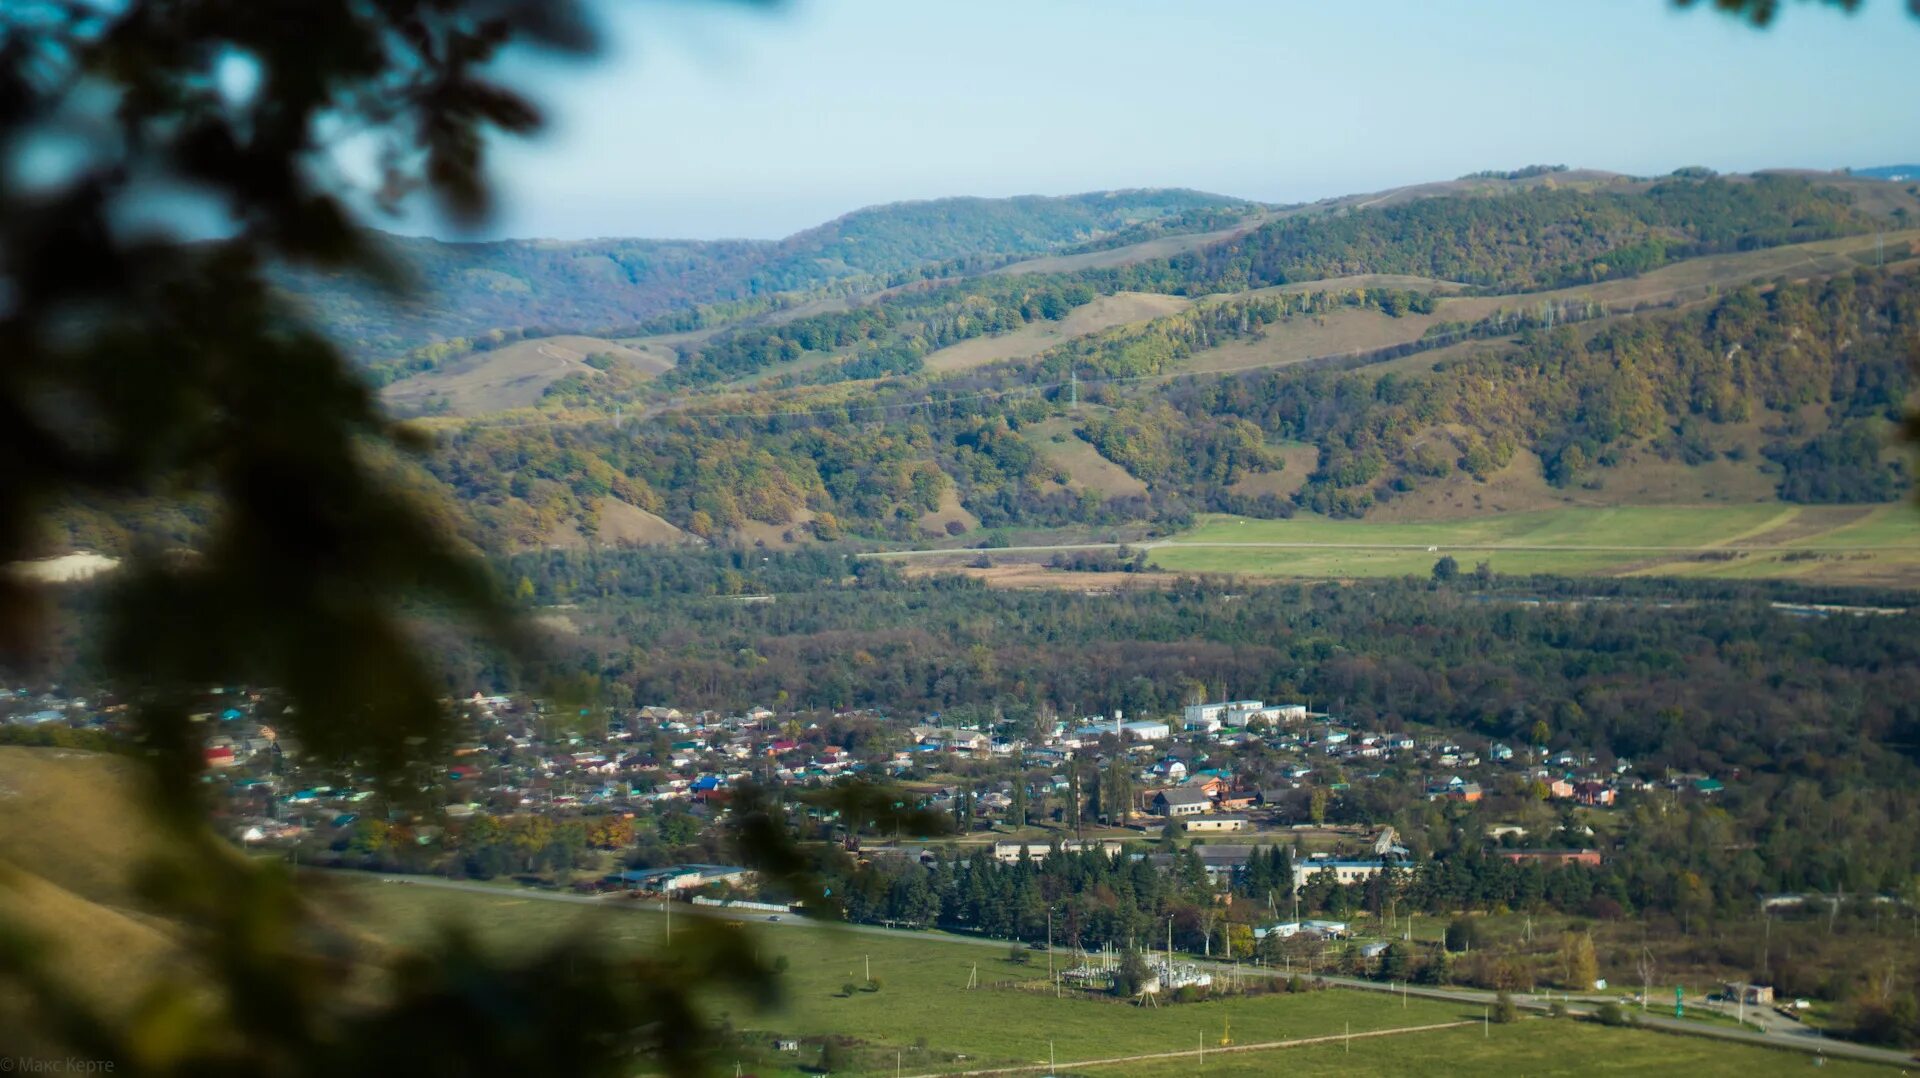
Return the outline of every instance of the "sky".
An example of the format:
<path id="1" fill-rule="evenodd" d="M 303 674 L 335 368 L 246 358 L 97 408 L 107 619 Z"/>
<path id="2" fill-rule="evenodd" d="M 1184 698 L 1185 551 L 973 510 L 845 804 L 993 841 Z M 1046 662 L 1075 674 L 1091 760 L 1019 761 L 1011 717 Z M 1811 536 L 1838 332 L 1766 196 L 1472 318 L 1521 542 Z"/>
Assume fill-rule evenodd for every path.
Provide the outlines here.
<path id="1" fill-rule="evenodd" d="M 606 48 L 587 63 L 510 57 L 501 69 L 543 104 L 551 123 L 545 134 L 496 146 L 502 208 L 486 234 L 525 237 L 778 238 L 869 204 L 957 195 L 1059 194 L 1126 187 L 1181 186 L 1274 202 L 1297 202 L 1540 162 L 1657 175 L 1688 164 L 1720 168 L 1875 166 L 1920 159 L 1920 124 L 1911 81 L 1920 25 L 1898 0 L 1871 0 L 1852 17 L 1815 3 L 1789 3 L 1766 31 L 1709 10 L 1677 10 L 1663 0 L 796 0 L 774 8 L 690 0 L 615 0 L 601 8 Z M 425 221 L 401 230 L 445 232 Z"/>

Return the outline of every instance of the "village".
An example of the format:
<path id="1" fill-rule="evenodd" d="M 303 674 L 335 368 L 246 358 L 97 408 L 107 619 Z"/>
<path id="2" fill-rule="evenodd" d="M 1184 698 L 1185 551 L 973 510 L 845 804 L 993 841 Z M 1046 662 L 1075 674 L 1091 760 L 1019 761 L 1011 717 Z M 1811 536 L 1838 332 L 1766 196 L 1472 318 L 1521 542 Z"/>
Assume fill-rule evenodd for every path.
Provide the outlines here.
<path id="1" fill-rule="evenodd" d="M 273 693 L 213 691 L 194 718 L 204 731 L 204 781 L 212 788 L 219 823 L 241 845 L 309 857 L 369 848 L 370 831 L 430 848 L 447 828 L 478 818 L 581 824 L 587 849 L 559 858 L 533 856 L 524 866 L 570 876 L 604 863 L 606 885 L 666 893 L 744 887 L 748 875 L 725 865 L 726 847 L 713 826 L 739 783 L 806 789 L 857 778 L 897 784 L 955 822 L 942 841 L 956 857 L 986 852 L 1004 863 L 1054 850 L 1189 847 L 1214 883 L 1226 887 L 1261 851 L 1284 846 L 1292 855 L 1292 892 L 1316 878 L 1353 885 L 1415 854 L 1397 842 L 1385 808 L 1408 799 L 1501 808 L 1485 829 L 1488 850 L 1513 862 L 1598 865 L 1607 855 L 1588 820 L 1632 796 L 1713 796 L 1722 782 L 1706 775 L 1646 777 L 1628 761 L 1432 732 L 1364 730 L 1302 704 L 1241 700 L 1193 703 L 1176 716 L 1132 720 L 1121 714 L 1042 721 L 1023 731 L 983 724 L 946 725 L 938 714 L 905 721 L 870 712 L 818 714 L 754 707 L 736 714 L 662 706 L 561 712 L 537 698 L 476 693 L 456 704 L 465 736 L 453 745 L 444 771 L 420 776 L 438 808 L 389 805 L 369 785 L 312 767 L 276 728 Z M 65 738 L 118 736 L 123 707 L 17 688 L 0 697 L 0 732 L 14 742 L 59 744 Z M 887 837 L 841 834 L 850 849 L 912 848 Z M 661 858 L 688 848 L 705 848 L 712 861 L 678 866 Z M 1341 935 L 1340 927 L 1281 921 L 1272 930 Z M 1083 788 L 1085 776 L 1106 776 L 1106 792 Z"/>

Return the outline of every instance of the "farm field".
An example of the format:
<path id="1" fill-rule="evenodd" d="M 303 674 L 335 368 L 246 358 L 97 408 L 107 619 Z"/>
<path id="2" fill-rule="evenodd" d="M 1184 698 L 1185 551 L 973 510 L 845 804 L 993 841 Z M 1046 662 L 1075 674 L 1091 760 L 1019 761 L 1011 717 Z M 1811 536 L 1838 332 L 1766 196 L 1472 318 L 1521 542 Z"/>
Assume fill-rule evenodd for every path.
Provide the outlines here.
<path id="1" fill-rule="evenodd" d="M 1032 951 L 1027 965 L 1010 963 L 1006 945 L 912 939 L 790 923 L 777 926 L 748 922 L 764 962 L 787 959 L 782 1008 L 756 1015 L 729 1001 L 734 1028 L 801 1038 L 829 1033 L 852 1037 L 885 1055 L 885 1072 L 892 1073 L 895 1049 L 908 1056 L 907 1069 L 919 1072 L 1045 1062 L 1049 1037 L 1059 1060 L 1183 1050 L 1195 1044 L 1197 1025 L 1230 1021 L 1236 1037 L 1267 1039 L 1337 1033 L 1350 1022 L 1355 1032 L 1463 1020 L 1479 1015 L 1467 1005 L 1414 999 L 1402 1002 L 1368 993 L 1334 990 L 1297 995 L 1277 994 L 1196 1005 L 1141 1009 L 1105 999 L 1057 999 L 1047 992 L 1046 955 Z M 650 909 L 588 907 L 547 901 L 504 890 L 498 895 L 379 884 L 375 879 L 346 877 L 327 884 L 346 920 L 377 937 L 400 944 L 428 940 L 442 918 L 454 918 L 494 945 L 527 949 L 590 925 L 611 948 L 634 952 L 661 945 L 666 919 Z M 881 991 L 841 994 L 846 982 L 864 982 L 868 960 Z M 980 989 L 964 987 L 977 965 Z M 811 1065 L 817 1049 L 794 1062 Z"/>
<path id="2" fill-rule="evenodd" d="M 1900 586 L 1920 585 L 1920 513 L 1902 502 L 1878 507 L 1753 505 L 1574 508 L 1486 515 L 1458 520 L 1386 523 L 1306 517 L 1275 521 L 1218 516 L 1151 548 L 1153 564 L 1174 571 L 1310 577 L 1366 577 L 1428 573 L 1439 555 L 1453 555 L 1465 571 L 1483 559 L 1502 574 L 1621 575 L 1675 575 L 1734 578 L 1772 578 Z"/>
<path id="3" fill-rule="evenodd" d="M 729 1001 L 715 1000 L 741 1038 L 740 1052 L 747 1068 L 761 1074 L 802 1074 L 819 1060 L 817 1043 L 785 1054 L 770 1051 L 776 1037 L 809 1038 L 829 1033 L 851 1039 L 852 1073 L 936 1074 L 1007 1066 L 1045 1068 L 1050 1046 L 1062 1074 L 1077 1073 L 1073 1061 L 1194 1051 L 1203 1037 L 1211 1050 L 1227 1032 L 1239 1045 L 1356 1033 L 1349 1056 L 1339 1044 L 1208 1055 L 1205 1074 L 1271 1074 L 1278 1067 L 1305 1073 L 1456 1073 L 1463 1062 L 1541 1073 L 1573 1073 L 1603 1049 L 1620 1073 L 1655 1073 L 1663 1059 L 1709 1076 L 1811 1064 L 1802 1057 L 1684 1038 L 1533 1020 L 1483 1033 L 1475 1005 L 1341 990 L 1264 996 L 1144 1009 L 1102 999 L 1054 998 L 1048 991 L 1044 954 L 1015 965 L 1001 944 L 905 938 L 824 926 L 758 923 L 745 923 L 764 962 L 786 961 L 783 1005 L 757 1014 Z M 326 901 L 356 927 L 397 945 L 423 941 L 448 917 L 466 925 L 483 940 L 508 950 L 530 948 L 587 927 L 618 952 L 640 952 L 662 944 L 666 919 L 654 910 L 610 902 L 592 907 L 542 899 L 507 888 L 485 893 L 382 884 L 372 877 L 339 876 L 325 883 Z M 1085 1074 L 1195 1074 L 1196 1058 L 1177 1057 L 1089 1067 Z M 843 994 L 843 985 L 865 981 L 868 961 L 880 991 Z M 1363 1038 L 1363 1033 L 1456 1023 L 1471 1025 Z M 964 987 L 976 968 L 981 988 Z"/>

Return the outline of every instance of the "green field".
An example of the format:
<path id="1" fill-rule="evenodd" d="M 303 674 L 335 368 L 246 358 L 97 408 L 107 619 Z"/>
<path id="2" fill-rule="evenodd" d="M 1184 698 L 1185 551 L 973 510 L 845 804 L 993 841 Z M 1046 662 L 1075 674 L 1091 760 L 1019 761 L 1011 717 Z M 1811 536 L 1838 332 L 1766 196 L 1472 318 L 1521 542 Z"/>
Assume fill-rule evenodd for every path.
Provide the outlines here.
<path id="1" fill-rule="evenodd" d="M 1257 1078 L 1282 1072 L 1291 1076 L 1378 1074 L 1434 1077 L 1468 1074 L 1551 1076 L 1686 1074 L 1692 1078 L 1708 1078 L 1801 1073 L 1825 1075 L 1888 1075 L 1892 1069 L 1870 1064 L 1829 1060 L 1817 1069 L 1813 1057 L 1688 1037 L 1655 1035 L 1579 1022 L 1530 1019 L 1511 1025 L 1440 1030 L 1403 1037 L 1343 1041 L 1271 1051 L 1236 1053 L 1209 1052 L 1202 1067 L 1197 1057 L 1089 1071 L 1100 1074 L 1125 1074 L 1139 1078 L 1171 1078 L 1201 1073 L 1219 1078 Z"/>
<path id="2" fill-rule="evenodd" d="M 1905 503 L 1872 507 L 1752 505 L 1574 508 L 1484 515 L 1467 519 L 1425 522 L 1348 521 L 1306 516 L 1284 521 L 1215 516 L 1153 548 L 1153 563 L 1168 570 L 1320 578 L 1426 575 L 1441 555 L 1453 556 L 1465 571 L 1484 560 L 1501 574 L 1618 575 L 1677 575 L 1722 578 L 1769 578 L 1889 586 L 1920 586 L 1920 512 Z"/>
<path id="3" fill-rule="evenodd" d="M 881 935 L 797 924 L 767 925 L 753 914 L 745 924 L 765 962 L 786 958 L 781 1008 L 756 1014 L 724 999 L 714 1001 L 743 1037 L 742 1068 L 760 1074 L 799 1074 L 818 1060 L 819 1048 L 804 1043 L 798 1053 L 773 1053 L 775 1038 L 838 1034 L 858 1041 L 850 1055 L 866 1073 L 934 1073 L 1047 1063 L 1049 1043 L 1062 1073 L 1078 1073 L 1073 1062 L 1195 1051 L 1202 1039 L 1213 1050 L 1228 1033 L 1238 1046 L 1469 1021 L 1482 1017 L 1475 1005 L 1338 990 L 1142 1008 L 1103 999 L 1056 998 L 1047 991 L 1046 956 L 1035 952 L 1027 965 L 1013 964 L 1003 946 Z M 1553 1068 L 1591 1064 L 1590 1051 L 1604 1051 L 1618 1073 L 1654 1073 L 1668 1060 L 1702 1074 L 1750 1073 L 1803 1065 L 1798 1056 L 1669 1036 L 1532 1020 L 1483 1035 L 1481 1026 L 1402 1033 L 1352 1042 L 1352 1055 L 1323 1045 L 1223 1054 L 1209 1051 L 1205 1073 L 1266 1075 L 1281 1070 L 1455 1074 L 1461 1065 L 1497 1065 L 1530 1073 L 1574 1073 Z M 380 884 L 369 878 L 335 877 L 326 887 L 349 920 L 377 936 L 402 944 L 427 938 L 444 919 L 457 919 L 500 948 L 531 948 L 584 925 L 617 951 L 637 952 L 660 945 L 665 921 L 659 913 L 611 900 L 599 908 L 549 901 L 503 888 L 498 895 Z M 1185 1057 L 1088 1067 L 1085 1074 L 1192 1074 L 1199 1060 Z M 843 984 L 864 981 L 869 963 L 881 990 L 842 995 Z M 976 969 L 980 988 L 965 987 Z"/>

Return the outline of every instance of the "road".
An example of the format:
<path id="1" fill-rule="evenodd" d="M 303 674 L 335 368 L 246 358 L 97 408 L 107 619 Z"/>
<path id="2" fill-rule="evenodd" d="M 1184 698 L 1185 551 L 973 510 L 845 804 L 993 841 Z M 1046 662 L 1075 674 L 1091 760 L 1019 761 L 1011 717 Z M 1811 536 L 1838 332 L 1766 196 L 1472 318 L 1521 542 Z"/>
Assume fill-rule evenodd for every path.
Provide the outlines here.
<path id="1" fill-rule="evenodd" d="M 1259 541 L 1193 541 L 1162 539 L 1127 543 L 1084 543 L 982 547 L 883 550 L 859 553 L 856 557 L 878 559 L 1028 553 L 1126 549 L 1136 551 L 1164 549 L 1221 548 L 1364 551 L 1499 552 L 1693 554 L 1712 553 L 1752 554 L 1806 550 L 1822 554 L 1840 555 L 1877 552 L 1885 548 L 1801 547 L 1736 545 L 1620 545 L 1481 543 L 1350 543 Z"/>
<path id="2" fill-rule="evenodd" d="M 1632 1016 L 1639 1026 L 1653 1030 L 1903 1067 L 1912 1066 L 1912 1054 L 1821 1037 L 1808 1028 L 1793 1026 L 1781 1032 L 1761 1033 L 1745 1029 L 1711 1025 L 1633 1009 Z M 776 923 L 763 914 L 675 903 L 673 915 L 751 921 L 763 927 L 845 933 L 976 946 L 1005 952 L 1014 942 L 975 936 L 810 920 L 798 915 L 783 915 Z M 418 876 L 381 877 L 402 886 L 419 886 L 499 897 L 507 896 L 658 915 L 663 912 L 659 903 L 615 897 L 583 895 Z M 1492 1007 L 1497 993 L 1470 988 L 1397 985 L 1337 975 L 1313 974 L 1317 978 L 1337 987 Z M 1549 994 L 1514 994 L 1515 1003 L 1523 1009 L 1544 1012 L 1555 1002 L 1563 1002 L 1572 1013 L 1590 1015 L 1608 996 L 1573 998 Z M 1288 971 L 1265 967 L 1186 958 L 1216 974 L 1287 977 Z M 316 870 L 367 878 L 357 870 Z"/>

